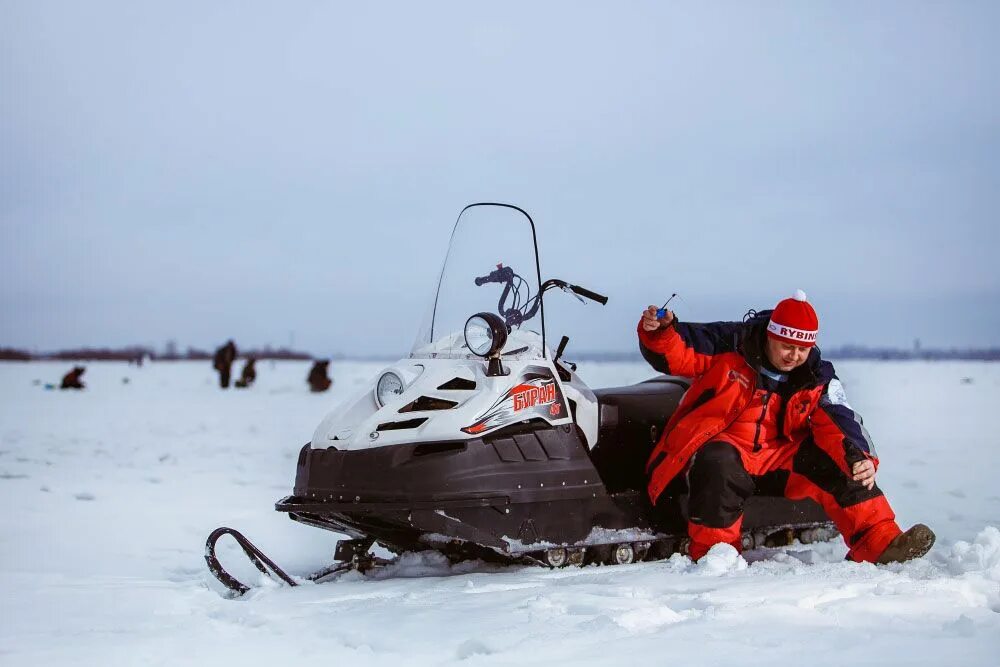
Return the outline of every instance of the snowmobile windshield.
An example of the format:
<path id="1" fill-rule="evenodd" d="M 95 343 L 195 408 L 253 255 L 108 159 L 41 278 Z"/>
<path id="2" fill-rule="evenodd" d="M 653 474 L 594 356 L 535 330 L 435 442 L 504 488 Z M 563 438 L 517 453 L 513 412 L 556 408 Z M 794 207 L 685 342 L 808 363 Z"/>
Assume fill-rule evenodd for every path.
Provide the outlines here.
<path id="1" fill-rule="evenodd" d="M 505 359 L 535 359 L 546 357 L 542 305 L 539 295 L 540 277 L 534 226 L 529 216 L 518 208 L 502 204 L 473 204 L 462 210 L 454 227 L 445 261 L 426 316 L 410 356 L 416 358 L 477 359 L 466 343 L 464 332 L 468 319 L 481 311 L 496 314 L 508 325 L 509 334 L 500 355 Z"/>

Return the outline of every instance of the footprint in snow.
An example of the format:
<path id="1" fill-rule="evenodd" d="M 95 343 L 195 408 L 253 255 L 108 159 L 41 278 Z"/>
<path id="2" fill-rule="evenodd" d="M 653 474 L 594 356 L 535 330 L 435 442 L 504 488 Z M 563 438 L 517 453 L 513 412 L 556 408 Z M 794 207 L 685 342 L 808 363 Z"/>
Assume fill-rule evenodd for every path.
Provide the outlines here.
<path id="1" fill-rule="evenodd" d="M 585 604 L 571 604 L 566 606 L 565 613 L 569 615 L 588 616 L 593 616 L 601 612 L 602 608 L 598 606 Z"/>
<path id="2" fill-rule="evenodd" d="M 907 480 L 902 483 L 903 487 L 912 489 L 919 488 L 920 484 L 916 481 L 912 480 Z"/>
<path id="3" fill-rule="evenodd" d="M 957 619 L 943 624 L 942 628 L 946 633 L 963 637 L 972 637 L 976 635 L 976 627 L 975 622 L 968 616 L 963 614 Z"/>
<path id="4" fill-rule="evenodd" d="M 94 495 L 88 492 L 84 492 L 80 493 L 74 494 L 74 498 L 81 501 L 92 501 L 96 499 Z"/>
<path id="5" fill-rule="evenodd" d="M 966 498 L 966 494 L 964 491 L 957 489 L 953 489 L 948 492 L 948 495 L 952 496 L 956 498 Z"/>
<path id="6" fill-rule="evenodd" d="M 622 628 L 622 626 L 606 614 L 600 614 L 590 619 L 577 624 L 576 628 L 580 631 L 594 633 L 605 632 Z"/>
<path id="7" fill-rule="evenodd" d="M 1 472 L 0 475 L 0 479 L 27 479 L 30 477 L 26 474 L 16 473 Z"/>
<path id="8" fill-rule="evenodd" d="M 494 651 L 479 640 L 470 639 L 459 645 L 456 650 L 456 657 L 460 660 L 464 660 L 477 655 L 491 655 Z"/>

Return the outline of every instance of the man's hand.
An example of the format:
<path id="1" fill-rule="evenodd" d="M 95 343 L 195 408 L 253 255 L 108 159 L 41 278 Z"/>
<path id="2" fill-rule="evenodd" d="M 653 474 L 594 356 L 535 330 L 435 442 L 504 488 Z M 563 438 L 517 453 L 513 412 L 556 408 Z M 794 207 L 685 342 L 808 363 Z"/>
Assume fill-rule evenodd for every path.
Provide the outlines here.
<path id="1" fill-rule="evenodd" d="M 662 327 L 666 327 L 673 323 L 675 316 L 672 311 L 667 310 L 664 318 L 657 318 L 657 312 L 658 308 L 652 304 L 642 313 L 642 325 L 644 330 L 648 332 L 654 331 Z"/>
<path id="2" fill-rule="evenodd" d="M 876 471 L 874 463 L 869 460 L 864 460 L 855 463 L 852 467 L 853 480 L 859 482 L 864 485 L 866 489 L 871 490 L 875 483 L 875 477 Z"/>

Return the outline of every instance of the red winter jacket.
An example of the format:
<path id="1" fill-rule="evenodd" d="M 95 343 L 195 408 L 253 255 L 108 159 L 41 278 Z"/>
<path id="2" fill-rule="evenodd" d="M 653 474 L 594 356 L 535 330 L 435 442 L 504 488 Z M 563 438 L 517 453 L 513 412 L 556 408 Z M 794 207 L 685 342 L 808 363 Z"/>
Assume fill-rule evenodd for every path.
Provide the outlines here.
<path id="1" fill-rule="evenodd" d="M 695 451 L 727 428 L 747 406 L 755 391 L 764 354 L 765 329 L 771 311 L 762 311 L 746 322 L 720 322 L 701 324 L 675 322 L 671 327 L 647 333 L 640 322 L 638 328 L 640 349 L 645 359 L 658 371 L 694 379 L 666 427 L 646 464 L 649 497 L 654 503 L 670 482 L 684 469 Z M 847 473 L 856 461 L 867 458 L 879 465 L 874 447 L 861 419 L 847 403 L 843 389 L 830 362 L 821 360 L 819 349 L 813 347 L 806 362 L 789 374 L 792 392 L 784 405 L 784 417 L 780 420 L 781 432 L 796 447 L 809 436 Z"/>

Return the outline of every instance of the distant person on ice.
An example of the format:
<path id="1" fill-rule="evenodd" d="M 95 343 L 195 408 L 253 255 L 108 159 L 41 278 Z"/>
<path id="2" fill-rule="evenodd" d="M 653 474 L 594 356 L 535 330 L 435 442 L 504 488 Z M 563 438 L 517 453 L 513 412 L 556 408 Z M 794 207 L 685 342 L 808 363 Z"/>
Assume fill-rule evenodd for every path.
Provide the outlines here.
<path id="1" fill-rule="evenodd" d="M 235 382 L 235 388 L 248 388 L 254 383 L 256 376 L 255 364 L 256 360 L 254 357 L 248 357 L 242 369 L 240 379 Z"/>
<path id="2" fill-rule="evenodd" d="M 84 389 L 85 387 L 81 379 L 86 369 L 82 366 L 75 366 L 73 369 L 64 375 L 61 382 L 60 389 Z"/>
<path id="3" fill-rule="evenodd" d="M 224 389 L 229 388 L 231 369 L 232 365 L 237 356 L 237 350 L 234 342 L 230 339 L 226 344 L 216 350 L 214 355 L 213 366 L 219 373 L 220 387 Z"/>
<path id="4" fill-rule="evenodd" d="M 326 391 L 333 383 L 328 376 L 328 360 L 319 360 L 314 362 L 308 376 L 307 381 L 310 386 L 310 390 L 317 393 Z"/>
<path id="5" fill-rule="evenodd" d="M 792 499 L 811 498 L 820 504 L 845 538 L 851 560 L 879 563 L 901 562 L 925 555 L 936 538 L 928 527 L 919 523 L 902 533 L 885 496 L 874 483 L 879 458 L 859 415 L 848 404 L 845 391 L 829 362 L 822 360 L 816 344 L 819 318 L 801 290 L 769 311 L 750 312 L 743 322 L 683 323 L 669 309 L 658 319 L 655 305 L 647 308 L 638 325 L 640 349 L 645 359 L 658 371 L 693 378 L 693 382 L 653 450 L 646 467 L 649 497 L 654 504 L 664 502 L 687 477 L 689 556 L 697 561 L 716 543 L 727 543 L 740 550 L 744 501 L 758 490 L 771 490 Z"/>

